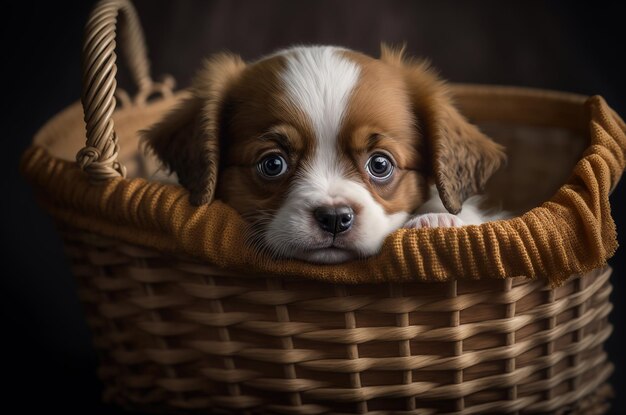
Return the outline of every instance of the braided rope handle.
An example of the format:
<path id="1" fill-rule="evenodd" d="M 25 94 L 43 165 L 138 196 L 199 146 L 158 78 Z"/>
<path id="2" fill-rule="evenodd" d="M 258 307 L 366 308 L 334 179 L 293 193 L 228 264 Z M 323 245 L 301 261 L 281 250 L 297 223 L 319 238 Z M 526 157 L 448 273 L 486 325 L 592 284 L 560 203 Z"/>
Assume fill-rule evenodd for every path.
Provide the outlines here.
<path id="1" fill-rule="evenodd" d="M 173 81 L 171 77 L 160 83 L 154 82 L 150 76 L 150 70 L 143 32 L 134 7 L 128 0 L 101 0 L 93 9 L 86 25 L 82 54 L 82 94 L 81 98 L 86 126 L 86 144 L 76 155 L 77 164 L 88 174 L 91 181 L 95 182 L 126 175 L 126 169 L 118 160 L 119 146 L 112 115 L 116 107 L 116 95 L 117 83 L 115 77 L 117 72 L 115 47 L 118 16 L 122 17 L 119 21 L 122 49 L 133 79 L 138 88 L 134 103 L 142 106 L 152 93 L 158 92 L 165 96 L 172 95 Z M 117 91 L 126 103 L 130 102 L 126 93 L 121 91 Z"/>

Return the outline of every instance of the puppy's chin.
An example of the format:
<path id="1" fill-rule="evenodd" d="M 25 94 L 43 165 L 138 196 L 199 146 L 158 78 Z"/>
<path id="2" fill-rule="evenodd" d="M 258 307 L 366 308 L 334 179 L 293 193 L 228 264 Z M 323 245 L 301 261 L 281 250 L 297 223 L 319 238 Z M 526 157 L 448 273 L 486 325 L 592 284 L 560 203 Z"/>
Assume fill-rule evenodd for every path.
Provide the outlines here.
<path id="1" fill-rule="evenodd" d="M 297 236 L 289 234 L 278 235 L 272 232 L 264 232 L 264 239 L 262 245 L 257 245 L 257 248 L 268 253 L 270 257 L 277 259 L 295 259 L 318 264 L 337 264 L 368 257 L 377 254 L 380 250 L 387 234 L 393 230 L 368 238 L 359 238 L 358 229 L 351 236 L 344 235 L 334 239 L 323 236 L 315 229 L 309 229 L 310 232 L 303 232 Z"/>
<path id="2" fill-rule="evenodd" d="M 293 257 L 302 260 L 313 263 L 324 264 L 335 264 L 357 259 L 359 256 L 353 251 L 335 247 L 329 247 L 327 248 L 311 249 L 311 250 L 294 253 Z"/>

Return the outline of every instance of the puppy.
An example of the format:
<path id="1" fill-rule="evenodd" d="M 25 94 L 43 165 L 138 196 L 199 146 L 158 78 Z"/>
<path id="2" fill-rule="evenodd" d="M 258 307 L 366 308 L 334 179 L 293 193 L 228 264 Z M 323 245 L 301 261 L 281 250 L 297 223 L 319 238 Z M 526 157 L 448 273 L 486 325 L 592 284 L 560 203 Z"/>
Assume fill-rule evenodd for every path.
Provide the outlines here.
<path id="1" fill-rule="evenodd" d="M 308 46 L 283 50 L 250 64 L 233 55 L 219 54 L 208 60 L 193 83 L 191 96 L 144 134 L 143 139 L 149 148 L 189 191 L 191 204 L 200 205 L 218 198 L 238 211 L 251 225 L 250 244 L 277 257 L 295 258 L 316 263 L 336 263 L 377 254 L 387 234 L 401 227 L 454 226 L 487 220 L 474 202 L 467 211 L 471 214 L 458 216 L 464 201 L 481 190 L 488 179 L 505 161 L 504 150 L 466 120 L 453 105 L 447 86 L 425 63 L 405 59 L 402 51 L 383 46 L 380 59 L 338 47 Z M 429 188 L 434 181 L 436 192 Z"/>

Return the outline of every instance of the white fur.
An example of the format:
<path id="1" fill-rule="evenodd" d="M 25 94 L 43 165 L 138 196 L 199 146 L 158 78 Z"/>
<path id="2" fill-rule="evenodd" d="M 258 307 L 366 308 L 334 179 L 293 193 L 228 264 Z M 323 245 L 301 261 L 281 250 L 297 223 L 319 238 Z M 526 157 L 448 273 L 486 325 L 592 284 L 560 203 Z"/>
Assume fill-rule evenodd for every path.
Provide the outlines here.
<path id="1" fill-rule="evenodd" d="M 360 67 L 340 54 L 342 49 L 331 47 L 300 47 L 283 51 L 286 61 L 286 69 L 281 75 L 288 101 L 306 115 L 315 133 L 316 147 L 310 162 L 302 166 L 292 184 L 286 200 L 269 224 L 264 235 L 265 244 L 276 254 L 315 262 L 334 263 L 374 254 L 379 250 L 383 240 L 390 232 L 400 227 L 409 215 L 404 212 L 388 215 L 362 183 L 346 178 L 345 170 L 337 157 L 337 139 L 351 94 L 359 78 Z M 335 237 L 320 229 L 313 217 L 314 209 L 326 205 L 346 205 L 360 211 L 355 217 L 352 229 Z"/>
<path id="2" fill-rule="evenodd" d="M 464 226 L 465 224 L 458 216 L 448 213 L 427 213 L 423 214 L 419 214 L 414 216 L 402 226 L 405 228 L 422 228 L 445 227 L 455 227 Z"/>
<path id="3" fill-rule="evenodd" d="M 356 182 L 343 178 L 317 175 L 316 180 L 309 180 L 314 175 L 309 172 L 295 182 L 286 201 L 270 223 L 265 233 L 265 241 L 279 255 L 294 257 L 316 262 L 338 262 L 377 253 L 385 237 L 394 230 L 400 228 L 409 215 L 403 211 L 389 216 L 373 198 L 369 191 Z M 353 205 L 356 203 L 362 206 L 360 213 L 355 217 L 352 229 L 344 235 L 339 236 L 333 241 L 331 235 L 321 230 L 314 220 L 312 213 L 315 208 L 326 205 Z M 342 249 L 338 252 L 321 250 L 332 246 Z"/>
<path id="4" fill-rule="evenodd" d="M 478 195 L 468 198 L 463 204 L 461 212 L 455 216 L 448 212 L 442 202 L 435 186 L 431 186 L 431 196 L 402 227 L 407 228 L 440 227 L 451 227 L 469 225 L 478 225 L 485 222 L 504 219 L 510 216 L 509 212 L 501 211 L 486 211 L 480 208 L 484 198 Z"/>
<path id="5" fill-rule="evenodd" d="M 318 152 L 331 152 L 334 158 L 337 137 L 350 96 L 359 78 L 360 70 L 359 66 L 341 55 L 343 49 L 327 46 L 296 47 L 285 51 L 286 69 L 281 75 L 287 98 L 293 106 L 306 114 L 316 134 Z"/>

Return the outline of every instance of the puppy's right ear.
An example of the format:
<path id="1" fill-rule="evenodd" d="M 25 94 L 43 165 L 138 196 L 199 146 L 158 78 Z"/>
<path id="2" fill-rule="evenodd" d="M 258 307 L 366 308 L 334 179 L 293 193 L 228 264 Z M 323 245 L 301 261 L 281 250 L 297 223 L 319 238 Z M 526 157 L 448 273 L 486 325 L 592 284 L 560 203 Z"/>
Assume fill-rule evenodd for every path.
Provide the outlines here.
<path id="1" fill-rule="evenodd" d="M 189 190 L 191 203 L 195 205 L 210 203 L 214 197 L 218 174 L 221 113 L 229 87 L 239 76 L 246 66 L 240 57 L 228 54 L 219 54 L 206 61 L 204 67 L 197 75 L 191 88 L 192 96 L 181 102 L 179 106 L 166 115 L 162 120 L 142 133 L 142 143 L 159 158 L 166 168 L 177 174 L 180 184 Z"/>
<path id="2" fill-rule="evenodd" d="M 453 103 L 452 95 L 447 86 L 431 68 L 427 62 L 414 61 L 405 59 L 403 55 L 404 48 L 396 49 L 383 45 L 381 59 L 387 63 L 402 69 L 409 91 L 409 97 L 422 135 L 426 138 L 431 154 L 432 164 L 430 173 L 434 178 L 439 195 L 446 209 L 453 214 L 460 212 L 464 201 L 469 197 L 482 191 L 487 181 L 505 162 L 506 158 L 503 147 L 485 135 L 462 115 Z"/>

